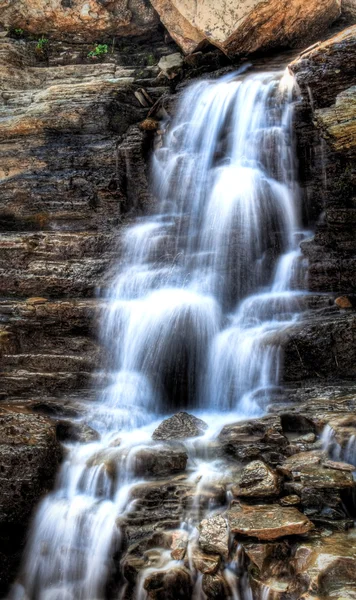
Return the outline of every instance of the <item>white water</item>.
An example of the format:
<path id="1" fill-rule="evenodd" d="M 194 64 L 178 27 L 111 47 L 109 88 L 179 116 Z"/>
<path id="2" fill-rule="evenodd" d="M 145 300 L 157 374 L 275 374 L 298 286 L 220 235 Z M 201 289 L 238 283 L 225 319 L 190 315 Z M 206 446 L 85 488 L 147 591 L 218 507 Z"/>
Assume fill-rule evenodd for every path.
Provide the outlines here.
<path id="1" fill-rule="evenodd" d="M 303 264 L 298 248 L 301 237 L 292 135 L 292 81 L 275 73 L 259 73 L 247 76 L 230 75 L 218 81 L 201 81 L 185 91 L 176 117 L 165 138 L 164 146 L 154 153 L 152 169 L 153 188 L 158 200 L 155 214 L 139 221 L 124 232 L 124 261 L 109 292 L 108 307 L 102 322 L 102 338 L 109 351 L 113 374 L 112 383 L 88 412 L 87 421 L 102 434 L 99 442 L 83 445 L 70 445 L 54 491 L 41 503 L 34 522 L 22 570 L 10 596 L 15 600 L 100 600 L 106 597 L 105 585 L 113 567 L 113 553 L 120 548 L 120 531 L 116 519 L 130 508 L 132 486 L 141 481 L 136 469 L 135 455 L 145 446 L 152 445 L 151 434 L 164 415 L 186 408 L 203 415 L 210 427 L 204 439 L 212 438 L 226 422 L 260 414 L 279 386 L 283 359 L 279 343 L 281 332 L 297 319 L 302 306 Z M 187 444 L 191 469 L 207 474 L 208 479 L 221 472 L 220 464 L 197 461 L 192 444 Z M 246 600 L 252 597 L 247 585 L 243 599 L 237 585 L 239 568 L 227 564 L 225 577 L 234 597 Z M 146 596 L 142 576 L 135 591 L 138 600 Z M 203 597 L 199 576 L 195 583 L 195 598 Z M 165 570 L 170 559 L 156 566 Z"/>

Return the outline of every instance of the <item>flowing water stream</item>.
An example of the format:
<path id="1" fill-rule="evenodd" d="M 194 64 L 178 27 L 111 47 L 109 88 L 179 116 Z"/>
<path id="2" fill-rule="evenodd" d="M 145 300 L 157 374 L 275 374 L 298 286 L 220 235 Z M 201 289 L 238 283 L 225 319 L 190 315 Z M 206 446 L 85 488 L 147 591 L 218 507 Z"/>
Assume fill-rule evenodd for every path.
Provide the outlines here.
<path id="1" fill-rule="evenodd" d="M 283 358 L 279 343 L 280 333 L 298 318 L 302 307 L 305 267 L 298 248 L 306 232 L 301 231 L 292 129 L 293 103 L 293 82 L 287 73 L 255 72 L 196 82 L 184 91 L 175 119 L 169 127 L 162 146 L 155 151 L 152 161 L 152 187 L 157 200 L 156 211 L 125 230 L 123 259 L 108 296 L 108 307 L 103 316 L 101 330 L 103 342 L 109 351 L 114 377 L 100 398 L 87 411 L 86 421 L 100 433 L 100 441 L 86 444 L 70 444 L 53 492 L 43 500 L 35 517 L 22 569 L 10 595 L 13 600 L 100 600 L 107 597 L 106 584 L 113 567 L 113 554 L 119 550 L 121 538 L 118 516 L 124 516 L 132 505 L 131 489 L 144 481 L 145 473 L 137 470 L 137 457 L 144 449 L 160 446 L 151 439 L 152 432 L 164 416 L 187 408 L 210 425 L 199 446 L 212 439 L 225 423 L 262 414 L 269 400 L 279 392 Z M 186 442 L 190 478 L 200 482 L 196 490 L 222 471 L 218 460 L 197 454 L 193 441 Z M 233 599 L 253 599 L 247 583 L 243 583 L 243 559 L 226 566 L 226 579 Z M 192 541 L 197 535 L 194 506 L 180 524 Z M 155 570 L 177 564 L 166 551 L 161 553 Z M 201 578 L 195 577 L 194 599 L 205 598 L 201 585 Z M 146 598 L 142 576 L 135 592 L 137 600 Z"/>

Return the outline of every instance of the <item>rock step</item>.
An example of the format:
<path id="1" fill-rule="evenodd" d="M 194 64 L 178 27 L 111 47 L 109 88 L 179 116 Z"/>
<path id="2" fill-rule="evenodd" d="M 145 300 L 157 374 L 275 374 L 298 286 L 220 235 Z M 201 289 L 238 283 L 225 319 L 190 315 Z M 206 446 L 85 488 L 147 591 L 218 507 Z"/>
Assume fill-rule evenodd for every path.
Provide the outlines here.
<path id="1" fill-rule="evenodd" d="M 1 370 L 6 371 L 12 368 L 33 372 L 44 371 L 49 369 L 54 372 L 66 372 L 71 373 L 88 372 L 96 368 L 102 350 L 98 347 L 82 355 L 60 354 L 47 354 L 42 352 L 29 354 L 3 354 L 1 357 Z"/>
<path id="2" fill-rule="evenodd" d="M 56 300 L 50 301 L 45 298 L 40 297 L 23 300 L 14 300 L 4 299 L 0 300 L 0 321 L 2 331 L 8 331 L 15 332 L 17 328 L 21 331 L 39 331 L 43 333 L 48 330 L 55 329 L 56 333 L 62 334 L 67 334 L 73 330 L 80 333 L 96 330 L 97 319 L 105 305 L 105 301 L 100 299 L 88 299 L 74 298 L 63 300 Z"/>
<path id="3" fill-rule="evenodd" d="M 63 394 L 74 391 L 84 397 L 85 397 L 87 390 L 100 389 L 109 383 L 109 377 L 97 372 L 87 371 L 73 372 L 38 372 L 19 369 L 15 369 L 1 372 L 0 395 L 5 399 L 21 396 L 39 398 L 51 394 L 60 398 Z"/>

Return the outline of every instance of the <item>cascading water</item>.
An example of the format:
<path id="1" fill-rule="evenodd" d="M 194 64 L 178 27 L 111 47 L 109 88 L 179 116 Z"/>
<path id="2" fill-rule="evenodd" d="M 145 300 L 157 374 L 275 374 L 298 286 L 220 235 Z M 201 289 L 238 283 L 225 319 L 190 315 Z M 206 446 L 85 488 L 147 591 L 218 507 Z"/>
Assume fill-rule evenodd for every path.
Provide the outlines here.
<path id="1" fill-rule="evenodd" d="M 137 467 L 137 457 L 144 447 L 152 445 L 151 434 L 162 415 L 186 408 L 200 412 L 211 426 L 205 437 L 213 436 L 221 423 L 260 413 L 279 385 L 281 365 L 280 332 L 297 318 L 301 305 L 304 265 L 297 247 L 303 236 L 298 221 L 298 199 L 292 138 L 292 80 L 277 73 L 256 73 L 248 76 L 232 74 L 220 80 L 195 83 L 184 92 L 176 118 L 169 129 L 163 146 L 155 151 L 152 168 L 153 190 L 158 199 L 156 212 L 124 232 L 124 261 L 110 291 L 102 325 L 103 343 L 108 347 L 114 376 L 101 398 L 88 409 L 86 421 L 100 433 L 100 441 L 81 445 L 70 444 L 54 490 L 40 505 L 33 526 L 22 570 L 10 596 L 16 600 L 99 600 L 107 597 L 106 583 L 113 566 L 112 557 L 121 545 L 117 518 L 130 508 L 132 487 L 143 479 Z M 191 468 L 214 474 L 214 462 L 195 461 L 193 448 L 187 444 Z M 229 586 L 240 577 L 227 565 Z M 203 597 L 198 578 L 194 598 Z M 146 597 L 144 589 L 138 585 L 136 598 Z M 194 513 L 185 517 L 194 531 Z M 241 580 L 232 597 L 240 597 Z M 159 568 L 167 568 L 167 562 L 162 559 Z M 244 597 L 252 597 L 249 589 Z"/>

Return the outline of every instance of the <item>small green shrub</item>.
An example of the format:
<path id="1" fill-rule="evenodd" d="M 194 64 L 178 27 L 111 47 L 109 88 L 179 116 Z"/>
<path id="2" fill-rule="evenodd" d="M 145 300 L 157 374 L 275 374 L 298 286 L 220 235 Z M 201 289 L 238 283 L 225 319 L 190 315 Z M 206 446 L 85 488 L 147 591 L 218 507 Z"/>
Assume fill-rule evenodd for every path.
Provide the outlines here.
<path id="1" fill-rule="evenodd" d="M 149 54 L 147 57 L 146 62 L 147 66 L 153 66 L 158 62 L 153 54 Z"/>
<path id="2" fill-rule="evenodd" d="M 21 36 L 24 34 L 24 30 L 21 28 L 16 28 L 14 31 L 16 35 Z"/>
<path id="3" fill-rule="evenodd" d="M 37 42 L 36 49 L 37 52 L 44 53 L 45 49 L 46 50 L 49 40 L 46 38 L 42 36 Z"/>
<path id="4" fill-rule="evenodd" d="M 108 53 L 108 45 L 106 44 L 99 44 L 93 49 L 95 50 L 90 51 L 87 56 L 90 58 L 95 59 L 101 57 L 106 54 Z"/>

